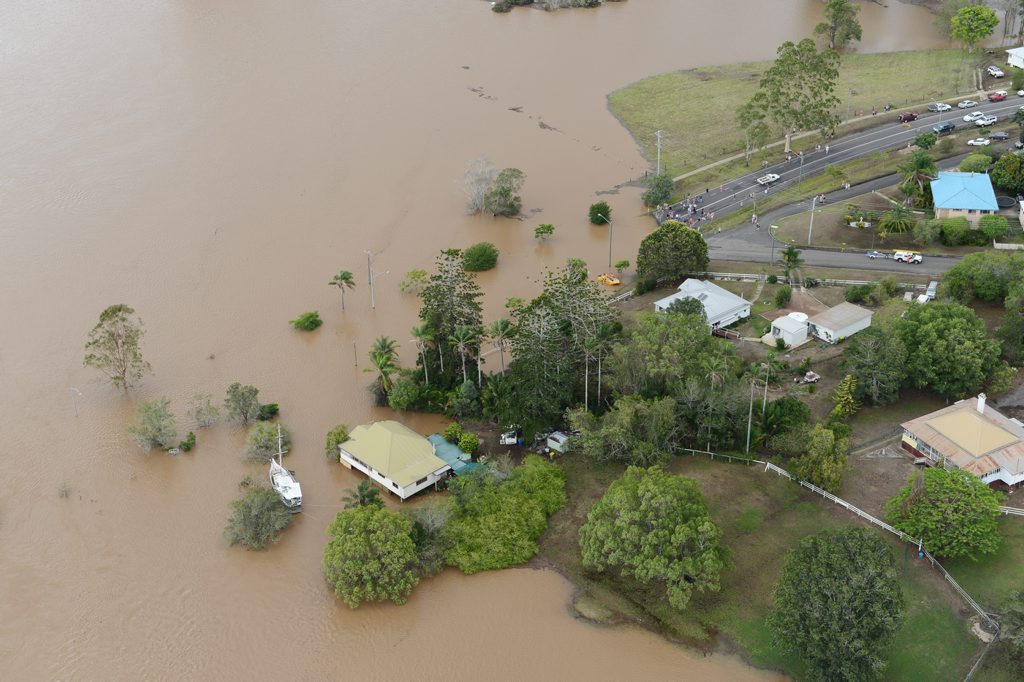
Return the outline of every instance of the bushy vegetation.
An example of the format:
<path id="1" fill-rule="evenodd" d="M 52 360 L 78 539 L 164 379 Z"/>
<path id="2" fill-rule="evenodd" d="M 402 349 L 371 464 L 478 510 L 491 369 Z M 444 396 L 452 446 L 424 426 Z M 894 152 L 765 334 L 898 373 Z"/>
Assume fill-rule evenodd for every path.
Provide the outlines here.
<path id="1" fill-rule="evenodd" d="M 788 285 L 783 285 L 775 292 L 774 301 L 777 308 L 785 308 L 789 303 L 792 296 L 792 288 Z"/>
<path id="2" fill-rule="evenodd" d="M 679 280 L 689 273 L 704 271 L 709 263 L 707 245 L 700 233 L 678 221 L 669 220 L 645 237 L 641 242 L 636 261 L 638 278 L 645 280 L 656 280 L 660 279 Z"/>
<path id="3" fill-rule="evenodd" d="M 340 456 L 338 446 L 349 439 L 349 431 L 347 425 L 343 423 L 339 423 L 328 432 L 325 439 L 325 454 L 329 459 L 338 460 Z"/>
<path id="4" fill-rule="evenodd" d="M 317 311 L 305 312 L 290 322 L 293 328 L 306 331 L 313 331 L 323 324 Z"/>
<path id="5" fill-rule="evenodd" d="M 246 424 L 250 421 L 257 419 L 260 411 L 260 405 L 258 399 L 259 388 L 249 385 L 242 385 L 237 381 L 228 387 L 224 404 L 225 410 L 229 418 L 242 424 Z"/>
<path id="6" fill-rule="evenodd" d="M 640 198 L 647 207 L 655 207 L 660 205 L 669 201 L 675 189 L 675 186 L 671 176 L 665 173 L 648 176 L 644 181 L 647 188 Z"/>
<path id="7" fill-rule="evenodd" d="M 589 207 L 588 214 L 589 221 L 593 224 L 598 225 L 603 225 L 611 222 L 611 208 L 607 202 L 601 201 L 593 204 Z"/>
<path id="8" fill-rule="evenodd" d="M 291 443 L 291 434 L 285 427 L 267 422 L 258 422 L 252 426 L 247 436 L 246 443 L 243 453 L 243 460 L 251 462 L 261 462 L 268 461 L 278 453 L 278 429 L 280 428 L 281 441 L 280 445 L 287 455 L 287 449 Z"/>
<path id="9" fill-rule="evenodd" d="M 472 272 L 485 271 L 494 268 L 497 263 L 499 254 L 498 250 L 495 245 L 489 242 L 480 242 L 466 249 L 463 253 L 463 265 L 466 270 Z"/>
<path id="10" fill-rule="evenodd" d="M 177 439 L 177 431 L 176 420 L 170 409 L 170 400 L 166 397 L 161 397 L 151 401 L 141 401 L 137 407 L 135 424 L 129 427 L 129 431 L 142 449 L 164 449 L 172 447 Z"/>
<path id="11" fill-rule="evenodd" d="M 276 492 L 264 485 L 253 483 L 251 479 L 245 479 L 240 486 L 247 491 L 243 497 L 231 503 L 232 512 L 225 529 L 225 536 L 230 545 L 241 544 L 252 550 L 263 550 L 269 542 L 277 542 L 281 533 L 291 522 L 293 516 L 289 509 L 282 503 Z"/>

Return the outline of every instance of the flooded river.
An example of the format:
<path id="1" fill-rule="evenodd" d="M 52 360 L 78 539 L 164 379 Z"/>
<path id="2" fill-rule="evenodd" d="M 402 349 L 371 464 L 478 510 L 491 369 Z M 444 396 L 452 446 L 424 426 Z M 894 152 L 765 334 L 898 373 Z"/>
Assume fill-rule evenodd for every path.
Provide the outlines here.
<path id="1" fill-rule="evenodd" d="M 588 226 L 585 208 L 599 196 L 611 202 L 616 216 L 613 256 L 631 259 L 650 225 L 639 216 L 638 189 L 616 189 L 648 168 L 629 136 L 606 111 L 605 94 L 651 73 L 712 63 L 769 58 L 780 41 L 805 36 L 819 19 L 818 0 L 632 0 L 589 11 L 493 13 L 477 0 L 216 3 L 160 0 L 93 3 L 11 0 L 0 4 L 0 411 L 4 419 L 0 500 L 0 679 L 260 679 L 529 678 L 773 680 L 727 657 L 702 658 L 643 631 L 595 628 L 573 620 L 566 606 L 572 587 L 551 572 L 520 570 L 466 577 L 449 572 L 418 587 L 408 605 L 349 609 L 337 603 L 320 576 L 324 529 L 357 477 L 323 459 L 323 435 L 339 420 L 354 426 L 386 415 L 370 407 L 364 358 L 372 338 L 383 333 L 402 341 L 400 360 L 412 364 L 416 301 L 399 293 L 396 283 L 411 268 L 429 268 L 439 249 L 488 240 L 503 251 L 498 268 L 482 277 L 486 321 L 496 319 L 507 296 L 529 296 L 544 268 L 578 255 L 600 270 L 607 260 L 607 232 Z M 265 471 L 239 462 L 244 433 L 223 423 L 200 433 L 197 451 L 177 457 L 139 452 L 124 431 L 138 399 L 169 395 L 184 427 L 186 400 L 197 391 L 221 396 L 233 380 L 258 385 L 264 402 L 278 402 L 296 440 L 289 461 L 303 483 L 308 508 L 279 544 L 263 554 L 227 547 L 220 533 L 240 478 Z M 105 305 L 132 304 L 147 323 L 144 352 L 155 373 L 126 398 L 81 365 L 85 337 Z M 480 155 L 526 172 L 523 221 L 465 217 L 459 180 L 468 160 Z M 866 51 L 942 46 L 925 11 L 892 1 L 890 8 L 864 3 Z M 360 278 L 344 315 L 327 280 L 343 267 Z M 326 324 L 312 335 L 291 330 L 286 321 L 316 308 Z M 381 273 L 372 309 L 366 279 L 366 250 Z M 535 245 L 531 229 L 542 221 L 558 226 L 549 245 Z M 409 426 L 427 432 L 439 423 L 432 417 L 408 416 Z"/>

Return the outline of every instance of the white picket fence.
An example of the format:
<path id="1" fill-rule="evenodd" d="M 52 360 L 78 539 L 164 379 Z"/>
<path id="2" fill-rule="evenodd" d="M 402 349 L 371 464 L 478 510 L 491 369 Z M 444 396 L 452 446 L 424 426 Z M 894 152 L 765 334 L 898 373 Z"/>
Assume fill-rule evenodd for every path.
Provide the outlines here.
<path id="1" fill-rule="evenodd" d="M 999 508 L 1001 512 L 1005 515 L 1013 515 L 1024 516 L 1024 509 L 1017 508 L 1004 506 L 1000 506 Z"/>
<path id="2" fill-rule="evenodd" d="M 806 481 L 801 481 L 785 470 L 771 463 L 754 460 L 755 464 L 765 464 L 765 471 L 772 471 L 789 479 L 812 491 L 817 493 L 850 511 L 867 521 L 898 536 L 901 540 L 917 546 L 918 550 L 927 559 L 934 568 L 938 569 L 954 589 L 973 610 L 994 629 L 998 632 L 999 626 L 998 621 L 970 596 L 928 551 L 922 547 L 922 541 L 900 531 L 842 499 Z M 1013 513 L 1023 511 L 1016 509 Z"/>

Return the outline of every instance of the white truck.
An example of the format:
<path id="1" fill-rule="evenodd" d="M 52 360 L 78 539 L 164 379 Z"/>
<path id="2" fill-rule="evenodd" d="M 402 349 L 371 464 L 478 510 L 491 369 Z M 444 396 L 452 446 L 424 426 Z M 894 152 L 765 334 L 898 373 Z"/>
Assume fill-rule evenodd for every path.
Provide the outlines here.
<path id="1" fill-rule="evenodd" d="M 566 451 L 569 435 L 563 432 L 555 431 L 548 436 L 546 443 L 548 450 L 562 454 Z"/>
<path id="2" fill-rule="evenodd" d="M 771 184 L 779 180 L 780 176 L 774 173 L 769 173 L 761 177 L 756 180 L 757 184 L 762 186 L 766 186 Z"/>

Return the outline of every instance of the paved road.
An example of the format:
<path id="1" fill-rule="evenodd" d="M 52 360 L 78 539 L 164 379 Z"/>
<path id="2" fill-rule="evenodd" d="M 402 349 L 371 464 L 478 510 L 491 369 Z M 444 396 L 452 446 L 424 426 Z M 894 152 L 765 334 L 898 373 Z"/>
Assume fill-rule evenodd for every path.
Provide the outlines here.
<path id="1" fill-rule="evenodd" d="M 823 172 L 827 165 L 843 163 L 883 150 L 907 146 L 922 132 L 929 132 L 938 122 L 953 121 L 957 126 L 955 141 L 965 152 L 974 149 L 966 145 L 966 140 L 977 136 L 975 126 L 962 120 L 966 113 L 980 111 L 998 115 L 1002 124 L 1024 106 L 1024 99 L 1014 95 L 1002 102 L 979 102 L 979 106 L 968 110 L 953 109 L 947 112 L 935 113 L 924 111 L 917 121 L 907 124 L 897 123 L 895 113 L 880 113 L 879 117 L 890 118 L 892 123 L 830 141 L 826 153 L 824 144 L 820 150 L 811 147 L 803 154 L 756 170 L 718 187 L 708 187 L 700 208 L 718 218 L 739 210 L 749 210 L 760 198 L 777 193 L 807 177 Z M 781 217 L 808 210 L 810 206 L 810 200 L 785 206 L 761 217 L 762 230 L 758 232 L 751 226 L 734 229 L 720 235 L 707 235 L 711 259 L 736 260 L 769 263 L 771 258 L 771 241 L 767 234 L 767 225 Z M 924 263 L 912 266 L 892 261 L 867 259 L 862 252 L 845 253 L 805 250 L 803 256 L 808 265 L 891 271 L 922 272 L 936 274 L 946 271 L 958 262 L 958 258 L 925 258 Z M 828 202 L 841 201 L 894 184 L 896 176 L 889 176 L 828 194 Z M 768 173 L 777 173 L 781 179 L 766 190 L 756 183 L 756 178 Z M 963 157 L 959 156 L 942 161 L 941 168 L 955 167 Z"/>

